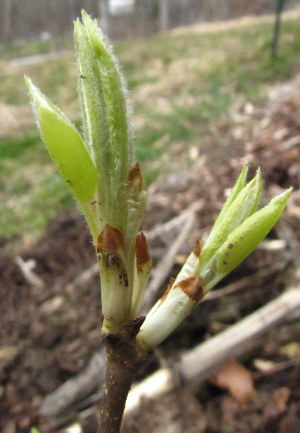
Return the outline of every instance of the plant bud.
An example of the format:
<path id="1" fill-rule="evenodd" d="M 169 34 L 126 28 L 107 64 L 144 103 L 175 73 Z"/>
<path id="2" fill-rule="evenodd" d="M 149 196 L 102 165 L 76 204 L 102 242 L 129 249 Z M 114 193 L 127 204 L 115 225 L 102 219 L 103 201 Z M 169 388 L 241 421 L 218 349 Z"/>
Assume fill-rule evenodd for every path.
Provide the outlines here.
<path id="1" fill-rule="evenodd" d="M 83 115 L 83 128 L 85 141 L 97 167 L 99 177 L 98 192 L 98 201 L 102 205 L 101 213 L 105 222 L 117 228 L 125 235 L 127 220 L 127 188 L 128 174 L 134 162 L 131 134 L 128 118 L 128 110 L 125 97 L 126 89 L 117 61 L 106 38 L 98 26 L 97 21 L 91 19 L 83 10 L 82 15 L 82 24 L 78 19 L 75 23 L 74 29 L 80 101 Z M 101 229 L 104 227 L 105 223 L 103 223 Z"/>
<path id="2" fill-rule="evenodd" d="M 210 290 L 227 274 L 242 262 L 258 245 L 265 237 L 277 221 L 282 213 L 291 194 L 291 189 L 274 198 L 270 203 L 259 211 L 255 212 L 260 198 L 262 182 L 259 169 L 254 179 L 245 185 L 247 168 L 244 167 L 231 195 L 217 220 L 202 252 L 199 240 L 194 250 L 190 255 L 175 280 L 171 281 L 164 296 L 155 304 L 146 317 L 137 338 L 141 347 L 151 350 L 168 336 L 194 308 L 201 300 L 204 295 Z"/>

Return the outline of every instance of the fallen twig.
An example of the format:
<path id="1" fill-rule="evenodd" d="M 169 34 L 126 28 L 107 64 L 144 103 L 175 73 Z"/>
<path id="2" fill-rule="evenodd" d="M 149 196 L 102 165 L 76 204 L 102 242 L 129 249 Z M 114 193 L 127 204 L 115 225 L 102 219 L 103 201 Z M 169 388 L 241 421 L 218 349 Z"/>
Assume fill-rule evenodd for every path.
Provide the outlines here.
<path id="1" fill-rule="evenodd" d="M 191 230 L 195 222 L 195 215 L 194 211 L 189 211 L 191 212 L 185 214 L 185 221 L 181 231 L 175 240 L 169 248 L 168 251 L 162 260 L 157 266 L 152 273 L 152 278 L 147 289 L 141 308 L 142 312 L 146 312 L 152 305 L 154 300 L 161 285 L 168 276 L 172 268 L 174 263 L 174 259 L 180 248 L 185 241 Z"/>
<path id="2" fill-rule="evenodd" d="M 177 385 L 178 371 L 182 381 L 186 386 L 195 386 L 206 378 L 221 364 L 229 357 L 238 356 L 250 347 L 255 345 L 259 341 L 256 337 L 262 334 L 275 325 L 292 318 L 300 306 L 300 286 L 287 291 L 277 298 L 242 320 L 214 337 L 182 355 L 181 359 L 175 369 L 171 368 L 160 369 L 140 383 L 134 386 L 128 397 L 127 408 L 127 413 L 138 407 L 140 399 L 149 397 L 154 398 L 173 389 Z M 64 419 L 64 413 L 70 413 L 72 405 L 74 415 L 77 409 L 85 407 L 100 400 L 103 395 L 102 391 L 87 398 L 103 384 L 105 372 L 105 366 L 103 352 L 99 352 L 93 356 L 86 370 L 80 375 L 68 381 L 51 394 L 45 398 L 41 410 L 42 414 L 55 420 Z"/>
<path id="3" fill-rule="evenodd" d="M 66 412 L 70 412 L 70 408 L 78 403 L 97 390 L 99 386 L 104 384 L 106 371 L 105 366 L 105 354 L 103 349 L 93 356 L 84 372 L 74 378 L 70 379 L 53 392 L 47 396 L 44 400 L 40 410 L 41 414 L 52 419 L 58 418 Z"/>
<path id="4" fill-rule="evenodd" d="M 33 272 L 33 270 L 36 264 L 34 260 L 32 260 L 24 261 L 21 256 L 17 256 L 15 259 L 16 264 L 18 265 L 24 277 L 29 284 L 34 287 L 38 289 L 42 289 L 46 286 L 45 285 L 44 281 L 37 275 Z"/>
<path id="5" fill-rule="evenodd" d="M 257 340 L 250 341 L 265 332 L 270 328 L 286 320 L 289 314 L 293 312 L 300 307 L 300 286 L 287 291 L 277 298 L 231 327 L 193 349 L 183 354 L 175 370 L 171 368 L 160 369 L 149 377 L 144 381 L 136 385 L 129 394 L 126 406 L 126 412 L 128 413 L 138 407 L 140 399 L 149 397 L 154 398 L 173 389 L 177 382 L 174 378 L 179 373 L 182 382 L 187 386 L 196 386 L 205 379 L 211 375 L 213 371 L 229 357 L 235 357 L 241 355 L 249 345 L 253 346 Z"/>
<path id="6" fill-rule="evenodd" d="M 200 199 L 194 202 L 179 215 L 171 219 L 164 223 L 155 225 L 150 231 L 144 231 L 145 235 L 149 241 L 159 237 L 165 244 L 167 239 L 167 247 L 171 243 L 170 238 L 170 233 L 174 233 L 174 231 L 179 232 L 181 231 L 182 224 L 186 221 L 187 215 L 193 214 L 200 210 L 204 204 L 204 199 Z"/>

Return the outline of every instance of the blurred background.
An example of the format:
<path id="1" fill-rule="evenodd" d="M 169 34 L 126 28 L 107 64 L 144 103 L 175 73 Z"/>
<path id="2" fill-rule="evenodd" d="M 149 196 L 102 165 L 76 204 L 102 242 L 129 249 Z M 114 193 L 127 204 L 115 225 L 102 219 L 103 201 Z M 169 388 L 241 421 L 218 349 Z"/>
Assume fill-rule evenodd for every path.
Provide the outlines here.
<path id="1" fill-rule="evenodd" d="M 72 396 L 67 396 L 67 415 L 53 403 L 45 403 L 44 398 L 66 382 L 86 373 L 101 344 L 99 336 L 100 305 L 99 284 L 93 248 L 84 221 L 66 187 L 55 170 L 36 130 L 23 79 L 24 73 L 80 127 L 80 113 L 77 94 L 77 77 L 72 37 L 73 23 L 83 8 L 96 18 L 113 43 L 129 88 L 137 159 L 141 164 L 148 189 L 148 209 L 143 229 L 147 232 L 155 265 L 161 262 L 172 247 L 175 252 L 165 275 L 154 279 L 154 299 L 165 288 L 167 279 L 178 271 L 197 238 L 204 240 L 245 160 L 249 162 L 251 175 L 261 165 L 264 179 L 264 203 L 273 195 L 292 185 L 294 192 L 285 216 L 272 232 L 266 244 L 247 260 L 223 285 L 234 284 L 238 291 L 204 304 L 202 311 L 184 323 L 161 348 L 161 355 L 170 360 L 268 302 L 290 285 L 299 266 L 300 224 L 300 0 L 94 0 L 0 0 L 0 360 L 0 433 L 28 433 L 32 425 L 40 426 L 43 432 L 53 432 L 82 416 Z M 176 423 L 170 419 L 169 401 L 163 416 L 161 406 L 156 408 L 156 427 L 151 427 L 151 420 L 140 420 L 140 427 L 129 427 L 129 431 L 141 431 L 146 421 L 148 433 L 169 428 L 169 432 L 222 433 L 300 432 L 299 379 L 300 334 L 298 320 L 271 331 L 255 350 L 245 354 L 242 360 L 248 373 L 254 377 L 251 389 L 257 392 L 256 405 L 240 408 L 238 399 L 207 381 L 204 394 L 185 394 L 185 403 L 175 398 L 172 413 L 181 413 Z M 101 386 L 93 376 L 86 391 L 80 393 L 81 407 L 91 407 Z M 195 429 L 194 417 L 182 412 L 188 401 L 204 422 Z M 257 366 L 256 359 L 270 361 L 275 368 L 265 375 Z M 144 375 L 160 366 L 159 357 L 154 360 Z M 276 374 L 276 364 L 287 361 L 280 374 Z M 84 432 L 94 432 L 93 428 L 83 427 Z M 274 402 L 271 408 L 265 402 Z"/>
<path id="2" fill-rule="evenodd" d="M 232 19 L 247 15 L 263 15 L 273 13 L 276 7 L 276 0 L 254 0 L 250 2 L 245 0 L 67 0 L 63 1 L 57 0 L 28 0 L 24 1 L 12 0 L 1 0 L 1 41 L 10 41 L 25 38 L 35 38 L 48 39 L 70 34 L 72 30 L 72 21 L 80 15 L 81 8 L 96 17 L 101 17 L 101 24 L 107 34 L 113 39 L 119 39 L 143 37 L 155 32 L 192 24 Z M 283 0 L 286 9 L 291 9 L 299 5 L 299 0 Z"/>
<path id="3" fill-rule="evenodd" d="M 172 152 L 183 152 L 181 161 L 187 167 L 196 160 L 204 148 L 211 148 L 205 142 L 212 138 L 219 158 L 224 154 L 224 144 L 217 148 L 215 142 L 222 139 L 216 131 L 219 122 L 229 121 L 235 111 L 265 97 L 269 85 L 296 76 L 299 71 L 299 13 L 300 0 L 255 0 L 251 2 L 230 0 L 109 0 L 50 0 L 0 0 L 0 135 L 1 193 L 0 231 L 7 236 L 23 232 L 38 233 L 62 205 L 74 206 L 68 192 L 55 172 L 40 142 L 37 132 L 33 126 L 33 119 L 23 81 L 23 74 L 29 75 L 42 90 L 74 120 L 80 123 L 80 115 L 77 101 L 72 32 L 72 23 L 84 8 L 95 17 L 99 17 L 101 25 L 115 43 L 115 49 L 127 80 L 134 109 L 133 116 L 139 162 L 144 162 L 145 178 L 149 185 L 161 171 L 172 171 L 178 163 L 178 158 L 169 158 Z M 280 39 L 276 26 L 275 12 L 282 9 L 285 13 Z M 164 157 L 168 164 L 159 164 Z M 9 185 L 4 179 L 10 178 Z"/>

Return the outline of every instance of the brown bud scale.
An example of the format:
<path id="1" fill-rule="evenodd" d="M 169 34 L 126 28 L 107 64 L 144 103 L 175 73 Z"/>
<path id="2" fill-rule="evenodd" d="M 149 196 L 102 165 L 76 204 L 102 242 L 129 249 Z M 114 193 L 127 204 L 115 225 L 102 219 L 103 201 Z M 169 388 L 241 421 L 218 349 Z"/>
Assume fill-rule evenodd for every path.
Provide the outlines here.
<path id="1" fill-rule="evenodd" d="M 128 181 L 129 187 L 130 189 L 134 189 L 136 188 L 138 189 L 137 193 L 138 192 L 142 191 L 143 187 L 143 179 L 139 163 L 136 163 L 131 169 L 128 176 Z"/>
<path id="2" fill-rule="evenodd" d="M 193 252 L 194 253 L 196 257 L 200 257 L 200 256 L 202 249 L 202 244 L 200 240 L 198 239 L 197 238 L 196 242 Z"/>
<path id="3" fill-rule="evenodd" d="M 161 299 L 162 302 L 167 296 L 169 292 L 175 281 L 175 278 L 170 278 L 169 283 L 166 290 Z"/>
<path id="4" fill-rule="evenodd" d="M 192 300 L 196 302 L 200 301 L 204 295 L 203 290 L 202 278 L 198 276 L 199 277 L 190 277 L 177 283 L 176 287 L 177 287 L 181 288 L 184 293 Z"/>
<path id="5" fill-rule="evenodd" d="M 113 255 L 123 249 L 123 243 L 124 245 L 122 233 L 116 228 L 108 224 L 107 223 L 103 230 L 98 237 L 97 242 L 97 251 L 98 253 L 105 252 L 110 253 L 108 254 Z"/>
<path id="6" fill-rule="evenodd" d="M 137 265 L 137 269 L 140 274 L 141 272 L 142 274 L 144 265 L 151 262 L 151 260 L 149 252 L 147 240 L 144 234 L 143 233 L 139 233 L 136 238 L 136 247 L 135 245 L 136 253 Z"/>

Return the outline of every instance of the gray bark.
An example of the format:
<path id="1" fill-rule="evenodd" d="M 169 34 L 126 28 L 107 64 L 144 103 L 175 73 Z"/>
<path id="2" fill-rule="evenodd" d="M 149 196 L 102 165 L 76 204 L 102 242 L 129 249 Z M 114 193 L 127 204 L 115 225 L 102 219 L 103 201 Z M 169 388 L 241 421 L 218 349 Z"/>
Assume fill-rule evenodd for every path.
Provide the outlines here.
<path id="1" fill-rule="evenodd" d="M 5 41 L 11 40 L 12 36 L 12 8 L 13 4 L 12 0 L 3 0 L 2 22 L 2 36 Z"/>
<path id="2" fill-rule="evenodd" d="M 99 8 L 100 24 L 102 31 L 108 36 L 110 36 L 110 29 L 108 1 L 109 0 L 99 0 Z"/>
<path id="3" fill-rule="evenodd" d="M 160 9 L 159 10 L 160 26 L 160 30 L 163 31 L 167 30 L 169 28 L 170 22 L 169 12 L 170 12 L 169 4 L 169 0 L 160 0 L 160 4 L 159 5 Z"/>

